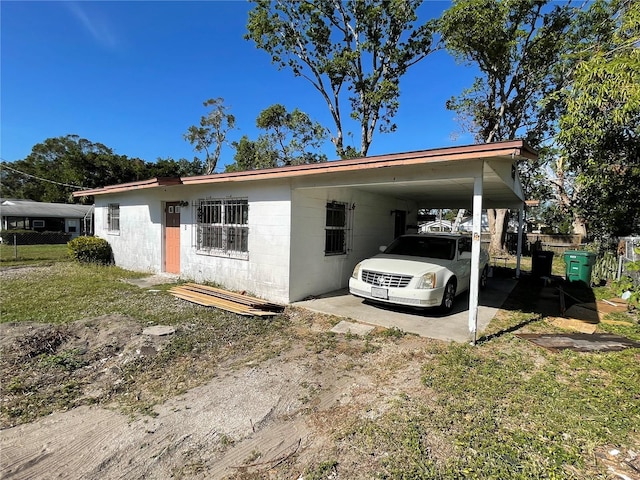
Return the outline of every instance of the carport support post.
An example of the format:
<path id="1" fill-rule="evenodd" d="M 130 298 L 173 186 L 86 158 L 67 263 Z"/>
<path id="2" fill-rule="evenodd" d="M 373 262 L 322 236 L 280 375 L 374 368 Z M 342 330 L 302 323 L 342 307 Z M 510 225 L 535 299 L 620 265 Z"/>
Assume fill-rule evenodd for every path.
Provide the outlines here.
<path id="1" fill-rule="evenodd" d="M 476 345 L 477 335 L 478 296 L 479 284 L 479 264 L 481 248 L 481 231 L 482 211 L 483 179 L 484 161 L 479 173 L 474 178 L 473 213 L 472 240 L 472 251 L 471 262 L 469 308 L 469 328 L 472 344 Z"/>

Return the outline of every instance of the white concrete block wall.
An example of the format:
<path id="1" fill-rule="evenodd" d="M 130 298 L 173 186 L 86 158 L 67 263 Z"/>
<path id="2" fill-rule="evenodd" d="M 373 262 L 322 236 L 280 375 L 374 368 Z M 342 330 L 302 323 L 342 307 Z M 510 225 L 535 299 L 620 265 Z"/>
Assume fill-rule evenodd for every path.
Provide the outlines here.
<path id="1" fill-rule="evenodd" d="M 201 282 L 206 281 L 215 282 L 229 289 L 241 291 L 273 301 L 285 303 L 289 300 L 290 188 L 286 182 L 274 183 L 267 185 L 252 185 L 244 184 L 240 186 L 228 185 L 181 187 L 189 194 L 184 198 L 189 201 L 188 214 L 181 216 L 181 222 L 184 226 L 181 238 L 181 266 L 182 276 Z M 195 246 L 195 207 L 199 198 L 247 198 L 249 203 L 248 234 L 248 259 L 229 258 L 197 253 Z"/>
<path id="2" fill-rule="evenodd" d="M 144 192 L 133 192 L 126 194 L 100 195 L 96 198 L 95 219 L 95 235 L 105 239 L 110 243 L 113 251 L 115 263 L 123 268 L 136 271 L 157 273 L 162 271 L 163 265 L 163 222 L 162 199 L 166 192 L 148 190 Z M 108 232 L 107 227 L 107 212 L 109 203 L 118 203 L 120 207 L 120 232 Z"/>
<path id="3" fill-rule="evenodd" d="M 190 206 L 181 208 L 181 277 L 199 282 L 215 282 L 228 289 L 243 291 L 272 301 L 287 303 L 289 298 L 290 190 L 288 183 L 274 183 L 268 186 L 247 185 L 237 186 L 179 186 L 109 195 L 101 195 L 96 198 L 95 221 L 95 235 L 106 239 L 112 246 L 116 265 L 135 271 L 160 272 L 164 271 L 164 203 L 170 201 L 188 201 Z M 237 259 L 197 253 L 195 245 L 195 209 L 198 199 L 207 197 L 218 198 L 247 198 L 249 203 L 249 216 L 248 259 Z M 106 228 L 108 203 L 118 203 L 120 207 L 120 229 L 118 233 L 108 232 Z"/>
<path id="4" fill-rule="evenodd" d="M 416 223 L 417 210 L 415 203 L 361 191 L 356 189 L 338 188 L 312 188 L 308 189 L 297 189 L 292 192 L 291 274 L 290 301 L 296 301 L 311 295 L 324 293 L 346 287 L 353 268 L 361 260 L 377 253 L 379 246 L 391 243 L 394 235 L 394 217 L 390 212 L 397 209 L 408 211 L 407 224 Z M 326 204 L 331 201 L 343 202 L 356 207 L 349 212 L 352 216 L 349 245 L 350 251 L 345 255 L 324 255 L 325 240 Z"/>

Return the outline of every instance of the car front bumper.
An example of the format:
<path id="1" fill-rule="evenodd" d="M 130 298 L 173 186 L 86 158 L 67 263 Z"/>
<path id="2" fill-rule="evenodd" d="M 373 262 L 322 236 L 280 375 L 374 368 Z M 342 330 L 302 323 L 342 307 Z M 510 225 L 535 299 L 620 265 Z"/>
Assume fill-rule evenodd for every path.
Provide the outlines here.
<path id="1" fill-rule="evenodd" d="M 396 288 L 378 287 L 364 282 L 358 279 L 350 278 L 349 283 L 349 290 L 352 295 L 378 302 L 392 304 L 416 307 L 430 307 L 439 306 L 442 302 L 444 288 L 424 289 L 416 289 L 408 287 Z"/>

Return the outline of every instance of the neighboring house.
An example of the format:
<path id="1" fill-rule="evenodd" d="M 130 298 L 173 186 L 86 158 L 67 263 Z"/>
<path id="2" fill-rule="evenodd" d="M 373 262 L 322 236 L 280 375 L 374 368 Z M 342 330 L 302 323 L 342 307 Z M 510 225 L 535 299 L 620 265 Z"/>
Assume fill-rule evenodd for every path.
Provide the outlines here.
<path id="1" fill-rule="evenodd" d="M 446 220 L 434 220 L 420 224 L 418 230 L 420 233 L 433 232 L 451 232 L 453 228 L 453 222 Z M 462 218 L 457 231 L 464 232 L 471 232 L 473 225 L 473 218 L 469 216 Z M 482 213 L 481 228 L 483 233 L 489 232 L 488 217 L 486 213 Z"/>
<path id="2" fill-rule="evenodd" d="M 436 232 L 451 232 L 453 226 L 451 221 L 447 220 L 434 220 L 436 221 L 431 221 L 419 224 L 418 231 L 419 233 Z"/>
<path id="3" fill-rule="evenodd" d="M 464 217 L 460 223 L 459 230 L 463 232 L 471 232 L 473 227 L 473 217 Z M 481 222 L 481 228 L 482 232 L 489 232 L 489 223 L 487 214 L 483 212 Z"/>
<path id="4" fill-rule="evenodd" d="M 409 229 L 416 230 L 418 208 L 427 208 L 522 208 L 524 200 L 515 165 L 519 160 L 536 158 L 535 153 L 521 141 L 506 142 L 439 149 L 270 169 L 179 178 L 160 178 L 78 192 L 74 196 L 91 195 L 95 196 L 95 234 L 110 241 L 117 266 L 137 271 L 174 273 L 197 282 L 215 282 L 229 289 L 246 292 L 273 301 L 287 303 L 346 287 L 353 268 L 362 259 L 377 253 L 380 245 L 386 245 Z"/>
<path id="5" fill-rule="evenodd" d="M 18 229 L 31 230 L 39 232 L 62 232 L 71 234 L 72 238 L 85 233 L 92 233 L 92 222 L 93 206 L 82 205 L 38 202 L 29 200 L 7 199 L 0 199 L 0 230 L 11 230 Z"/>

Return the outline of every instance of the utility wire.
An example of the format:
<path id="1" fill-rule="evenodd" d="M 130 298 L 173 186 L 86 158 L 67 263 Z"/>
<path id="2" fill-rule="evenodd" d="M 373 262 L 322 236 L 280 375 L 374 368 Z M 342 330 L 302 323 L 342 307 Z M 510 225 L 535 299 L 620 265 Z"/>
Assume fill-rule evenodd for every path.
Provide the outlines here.
<path id="1" fill-rule="evenodd" d="M 23 172 L 8 166 L 5 160 L 0 166 L 7 169 L 19 174 L 41 181 L 47 182 L 58 185 L 77 189 L 82 190 L 87 190 L 90 188 L 81 186 L 74 185 L 58 182 L 40 177 L 30 174 Z"/>

